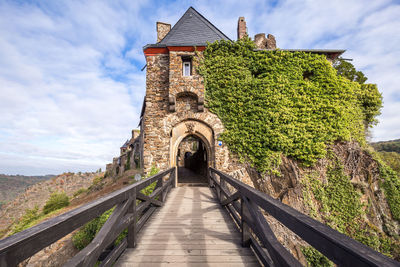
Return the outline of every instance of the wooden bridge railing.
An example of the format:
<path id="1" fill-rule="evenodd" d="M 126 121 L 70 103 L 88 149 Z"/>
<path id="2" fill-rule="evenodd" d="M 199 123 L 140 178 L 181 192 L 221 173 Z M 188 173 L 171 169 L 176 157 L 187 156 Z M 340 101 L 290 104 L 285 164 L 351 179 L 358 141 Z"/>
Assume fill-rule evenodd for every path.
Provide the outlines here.
<path id="1" fill-rule="evenodd" d="M 275 199 L 213 168 L 210 168 L 210 186 L 215 188 L 216 193 L 221 203 L 228 211 L 240 228 L 242 236 L 242 245 L 251 247 L 265 266 L 302 266 L 299 261 L 292 256 L 276 238 L 260 209 L 262 209 L 319 251 L 339 266 L 400 266 L 400 263 L 393 260 L 360 243 L 305 215 Z M 237 191 L 231 194 L 227 183 Z"/>
<path id="2" fill-rule="evenodd" d="M 124 229 L 128 229 L 128 234 L 126 238 L 115 247 L 111 251 L 102 262 L 100 266 L 111 266 L 114 262 L 125 249 L 127 247 L 135 247 L 137 234 L 154 211 L 158 207 L 162 206 L 169 191 L 173 184 L 176 169 L 172 168 L 153 176 L 135 183 L 92 202 L 48 220 L 28 229 L 4 239 L 0 241 L 0 267 L 15 266 L 22 261 L 44 248 L 70 233 L 79 227 L 102 214 L 111 208 L 115 207 L 112 213 L 92 242 L 68 262 L 65 266 L 94 266 L 100 255 L 105 249 L 109 248 Z M 155 189 L 149 196 L 143 195 L 140 191 L 156 181 L 157 183 Z M 166 175 L 170 175 L 168 179 L 163 179 Z"/>

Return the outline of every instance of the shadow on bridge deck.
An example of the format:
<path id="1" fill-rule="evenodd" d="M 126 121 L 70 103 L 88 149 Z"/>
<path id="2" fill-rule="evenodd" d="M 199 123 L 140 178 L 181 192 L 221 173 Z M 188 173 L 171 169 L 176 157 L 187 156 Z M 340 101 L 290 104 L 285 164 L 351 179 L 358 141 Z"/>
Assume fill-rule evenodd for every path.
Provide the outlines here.
<path id="1" fill-rule="evenodd" d="M 239 266 L 260 266 L 251 249 L 242 247 L 240 234 L 236 229 L 233 221 L 229 216 L 227 212 L 223 210 L 210 189 L 206 187 L 179 187 L 172 190 L 168 196 L 165 206 L 155 212 L 138 237 L 137 247 L 133 249 L 127 249 L 121 256 L 115 266 L 215 266 L 228 266 L 232 267 Z"/>
<path id="2" fill-rule="evenodd" d="M 179 186 L 208 186 L 207 176 L 196 173 L 189 169 L 184 167 L 178 167 L 178 182 Z"/>

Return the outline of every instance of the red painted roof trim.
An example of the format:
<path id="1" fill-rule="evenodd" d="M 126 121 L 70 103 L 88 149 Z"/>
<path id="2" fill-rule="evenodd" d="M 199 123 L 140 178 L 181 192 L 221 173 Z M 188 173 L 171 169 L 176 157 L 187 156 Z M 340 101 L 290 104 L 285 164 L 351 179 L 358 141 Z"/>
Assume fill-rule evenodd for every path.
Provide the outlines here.
<path id="1" fill-rule="evenodd" d="M 168 49 L 166 48 L 147 48 L 144 52 L 145 56 L 153 56 L 159 54 L 166 54 L 168 53 Z"/>
<path id="2" fill-rule="evenodd" d="M 192 46 L 169 46 L 165 48 L 160 48 L 150 47 L 145 50 L 144 51 L 145 56 L 153 56 L 159 54 L 168 54 L 169 51 L 175 51 L 194 52 L 195 50 L 200 51 L 204 51 L 206 47 L 204 46 L 200 46 L 196 47 Z"/>
<path id="3" fill-rule="evenodd" d="M 195 47 L 193 46 L 168 46 L 168 50 L 171 51 L 177 51 L 194 52 L 195 50 L 200 51 L 204 51 L 206 47 L 204 46 Z"/>

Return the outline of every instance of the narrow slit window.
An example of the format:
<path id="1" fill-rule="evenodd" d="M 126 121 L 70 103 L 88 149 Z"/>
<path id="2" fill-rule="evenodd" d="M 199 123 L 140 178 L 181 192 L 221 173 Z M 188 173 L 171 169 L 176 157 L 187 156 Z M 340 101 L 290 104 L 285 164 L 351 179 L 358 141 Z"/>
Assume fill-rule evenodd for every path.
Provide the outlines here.
<path id="1" fill-rule="evenodd" d="M 190 58 L 182 58 L 183 64 L 183 71 L 182 69 L 183 76 L 190 76 L 192 75 L 191 71 L 192 67 L 191 60 Z"/>

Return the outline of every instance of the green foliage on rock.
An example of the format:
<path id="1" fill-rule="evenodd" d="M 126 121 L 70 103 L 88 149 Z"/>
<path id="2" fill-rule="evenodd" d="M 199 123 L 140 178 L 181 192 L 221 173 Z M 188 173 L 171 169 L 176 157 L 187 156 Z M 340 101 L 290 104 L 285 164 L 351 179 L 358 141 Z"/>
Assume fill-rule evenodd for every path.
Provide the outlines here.
<path id="1" fill-rule="evenodd" d="M 373 150 L 368 151 L 374 159 L 378 162 L 379 166 L 380 175 L 383 181 L 381 185 L 384 191 L 386 199 L 390 208 L 393 218 L 400 222 L 400 168 L 399 163 L 400 155 L 394 152 L 377 152 Z"/>
<path id="2" fill-rule="evenodd" d="M 379 153 L 379 155 L 386 164 L 395 171 L 396 171 L 399 176 L 400 174 L 400 154 L 396 152 L 390 152 L 382 151 L 377 153 Z"/>
<path id="3" fill-rule="evenodd" d="M 307 261 L 307 266 L 312 267 L 333 267 L 334 265 L 329 259 L 313 247 L 302 247 L 301 250 Z"/>
<path id="4" fill-rule="evenodd" d="M 81 188 L 79 189 L 75 192 L 73 193 L 73 197 L 76 197 L 82 194 L 87 192 L 89 190 L 86 188 Z"/>
<path id="5" fill-rule="evenodd" d="M 47 214 L 51 212 L 67 206 L 69 205 L 69 198 L 65 192 L 58 193 L 60 192 L 55 192 L 51 194 L 44 207 L 43 208 L 43 214 Z"/>
<path id="6" fill-rule="evenodd" d="M 100 175 L 94 178 L 91 185 L 87 188 L 88 191 L 99 190 L 102 188 L 103 188 L 105 182 L 104 181 L 107 176 L 106 177 L 106 172 L 104 175 Z M 118 174 L 118 171 L 117 172 Z"/>
<path id="7" fill-rule="evenodd" d="M 361 194 L 357 189 L 350 181 L 349 177 L 344 174 L 343 168 L 337 159 L 333 159 L 331 164 L 327 172 L 327 183 L 323 182 L 312 174 L 306 176 L 302 181 L 304 187 L 303 196 L 306 204 L 310 210 L 310 215 L 316 219 L 325 223 L 334 229 L 349 236 L 354 239 L 368 246 L 389 256 L 398 257 L 400 250 L 400 244 L 398 240 L 390 237 L 375 226 L 369 223 L 365 218 L 366 206 L 361 203 Z M 317 200 L 317 205 L 313 199 Z"/>
<path id="8" fill-rule="evenodd" d="M 309 166 L 326 155 L 326 145 L 338 140 L 355 140 L 365 144 L 364 127 L 380 107 L 374 89 L 368 87 L 371 93 L 362 92 L 361 85 L 339 75 L 323 55 L 302 52 L 272 51 L 254 51 L 254 44 L 248 39 L 232 42 L 223 41 L 209 44 L 203 55 L 199 70 L 205 81 L 207 105 L 210 110 L 218 115 L 226 129 L 220 138 L 244 160 L 248 160 L 261 172 L 274 171 L 280 163 L 280 153 L 302 161 L 305 166 Z"/>
<path id="9" fill-rule="evenodd" d="M 39 207 L 37 206 L 33 207 L 35 208 L 25 210 L 25 213 L 18 223 L 14 226 L 12 230 L 12 234 L 14 234 L 26 229 L 27 229 L 30 224 L 34 221 L 38 219 L 41 215 L 39 211 Z"/>
<path id="10" fill-rule="evenodd" d="M 400 221 L 400 178 L 399 174 L 392 170 L 392 169 L 381 162 L 380 165 L 380 173 L 383 179 L 384 179 L 383 186 L 382 184 L 385 194 L 386 198 L 393 216 L 396 220 Z"/>
<path id="11" fill-rule="evenodd" d="M 11 234 L 12 235 L 19 232 L 31 227 L 48 218 L 58 210 L 69 205 L 69 199 L 67 195 L 63 192 L 61 193 L 55 192 L 51 195 L 40 213 L 38 205 L 31 209 L 26 209 L 24 214 L 20 220 L 9 227 L 12 229 Z"/>
<path id="12" fill-rule="evenodd" d="M 34 226 L 43 221 L 47 219 L 52 217 L 55 214 L 59 212 L 59 209 L 56 209 L 50 212 L 46 213 L 44 213 L 43 209 L 40 213 L 38 208 L 40 207 L 36 206 L 34 208 L 25 210 L 25 213 L 21 219 L 16 223 L 14 223 L 11 227 L 12 230 L 10 235 L 17 233 Z"/>

